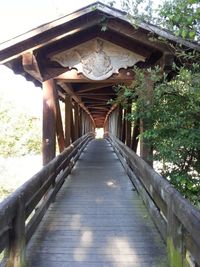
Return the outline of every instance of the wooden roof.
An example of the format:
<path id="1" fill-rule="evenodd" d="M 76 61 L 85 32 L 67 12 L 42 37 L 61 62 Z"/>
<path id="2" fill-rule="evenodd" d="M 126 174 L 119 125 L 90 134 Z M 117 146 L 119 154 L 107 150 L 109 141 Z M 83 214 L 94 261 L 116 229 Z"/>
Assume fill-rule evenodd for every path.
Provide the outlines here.
<path id="1" fill-rule="evenodd" d="M 21 74 L 28 80 L 34 81 L 35 85 L 40 86 L 43 81 L 53 78 L 57 83 L 60 99 L 63 99 L 66 93 L 70 94 L 94 119 L 97 126 L 102 126 L 106 116 L 112 107 L 107 101 L 116 94 L 112 86 L 121 83 L 130 83 L 134 79 L 134 75 L 131 69 L 120 69 L 119 74 L 114 74 L 109 78 L 102 81 L 96 81 L 90 80 L 80 73 L 75 69 L 70 69 L 62 66 L 56 62 L 49 60 L 53 55 L 67 50 L 93 39 L 98 38 L 105 40 L 139 55 L 145 58 L 145 62 L 139 62 L 135 65 L 142 68 L 147 68 L 159 64 L 164 70 L 170 70 L 174 59 L 174 56 L 168 45 L 158 40 L 153 41 L 149 38 L 149 34 L 153 33 L 166 38 L 171 42 L 180 44 L 186 47 L 200 51 L 200 47 L 197 45 L 176 37 L 167 31 L 164 31 L 155 26 L 145 23 L 141 23 L 139 27 L 134 27 L 128 20 L 126 13 L 97 2 L 68 15 L 43 25 L 17 37 L 0 44 L 0 63 L 4 64 L 10 68 L 17 74 Z"/>

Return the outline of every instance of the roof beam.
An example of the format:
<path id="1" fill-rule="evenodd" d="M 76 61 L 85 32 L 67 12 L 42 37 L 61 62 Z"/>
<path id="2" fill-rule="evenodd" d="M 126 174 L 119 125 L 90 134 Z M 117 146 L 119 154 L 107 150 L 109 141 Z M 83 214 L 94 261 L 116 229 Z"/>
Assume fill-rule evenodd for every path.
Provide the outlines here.
<path id="1" fill-rule="evenodd" d="M 24 71 L 25 71 L 35 78 L 35 79 L 40 81 L 41 82 L 43 81 L 43 77 L 37 60 L 33 52 L 28 52 L 22 55 L 22 63 Z"/>
<path id="2" fill-rule="evenodd" d="M 96 83 L 98 84 L 84 84 L 80 85 L 80 87 L 76 90 L 76 94 L 77 92 L 78 94 L 87 92 L 103 88 L 109 87 L 113 85 L 113 83 L 104 83 L 106 84 L 98 83 L 100 84 Z"/>
<path id="3" fill-rule="evenodd" d="M 65 92 L 71 96 L 74 100 L 76 102 L 80 105 L 81 108 L 85 110 L 88 115 L 89 115 L 93 122 L 95 121 L 93 119 L 90 112 L 78 96 L 76 96 L 72 88 L 70 88 L 70 85 L 66 85 L 65 83 L 58 83 L 58 85 L 59 85 L 63 88 Z"/>
<path id="4" fill-rule="evenodd" d="M 92 80 L 92 81 L 84 76 L 82 73 L 78 74 L 77 70 L 73 69 L 71 70 L 69 70 L 59 75 L 54 77 L 58 82 L 62 82 L 75 83 L 75 82 L 82 83 L 86 83 L 90 82 L 95 83 L 99 83 L 99 81 L 96 81 Z M 120 69 L 118 74 L 113 74 L 110 78 L 101 81 L 102 84 L 110 82 L 117 84 L 118 83 L 124 83 L 128 85 L 130 85 L 134 78 L 134 74 L 132 70 L 130 69 Z"/>
<path id="5" fill-rule="evenodd" d="M 89 96 L 85 97 L 84 95 L 84 98 L 96 100 L 104 101 L 108 101 L 109 100 L 109 96 L 108 98 L 106 97 L 101 97 Z"/>
<path id="6" fill-rule="evenodd" d="M 107 106 L 107 103 L 100 103 L 102 104 L 98 103 L 93 103 L 95 104 L 91 104 L 87 105 L 88 108 L 91 107 L 103 106 Z"/>
<path id="7" fill-rule="evenodd" d="M 111 108 L 102 107 L 88 107 L 88 109 L 101 110 L 105 110 L 107 111 Z"/>
<path id="8" fill-rule="evenodd" d="M 164 43 L 157 40 L 153 41 L 149 39 L 148 33 L 145 33 L 145 30 L 141 31 L 140 28 L 135 30 L 131 24 L 128 24 L 118 20 L 109 20 L 106 25 L 108 29 L 109 29 L 115 33 L 123 35 L 124 37 L 128 37 L 132 41 L 142 42 L 141 43 L 146 45 L 163 52 L 167 51 L 170 52 L 170 49 L 168 45 Z M 151 31 L 150 27 L 149 30 Z"/>
<path id="9" fill-rule="evenodd" d="M 99 23 L 99 19 L 96 15 L 96 19 L 95 17 L 89 20 L 84 20 L 84 23 L 79 21 L 75 21 L 66 27 L 63 27 L 64 25 L 58 29 L 52 28 L 53 24 L 48 28 L 44 26 L 44 30 L 39 27 L 34 30 L 20 36 L 12 39 L 0 45 L 0 63 L 3 64 L 10 60 L 18 57 L 31 50 L 35 50 L 58 41 L 64 38 L 71 36 L 76 33 L 83 31 Z M 83 26 L 78 25 L 79 22 Z M 43 34 L 40 32 L 43 31 Z"/>
<path id="10" fill-rule="evenodd" d="M 86 93 L 80 94 L 77 92 L 76 94 L 82 97 L 87 98 L 90 96 L 105 96 L 105 94 L 108 96 L 112 96 L 110 95 L 114 96 L 117 94 L 113 92 L 114 93 L 109 92 L 103 93 Z"/>
<path id="11" fill-rule="evenodd" d="M 114 32 L 111 30 L 108 30 L 104 31 L 100 31 L 99 35 L 101 38 L 106 40 L 114 44 L 129 50 L 146 58 L 149 58 L 152 52 L 146 44 L 142 44 L 135 40 L 135 42 L 133 42 L 126 36 L 127 37 L 122 37 L 121 35 L 116 32 Z"/>

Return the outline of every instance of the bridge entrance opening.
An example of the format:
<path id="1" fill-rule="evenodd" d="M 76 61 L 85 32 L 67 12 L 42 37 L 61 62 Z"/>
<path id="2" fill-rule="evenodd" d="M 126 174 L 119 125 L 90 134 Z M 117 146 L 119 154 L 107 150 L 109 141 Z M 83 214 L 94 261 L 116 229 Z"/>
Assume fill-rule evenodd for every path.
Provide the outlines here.
<path id="1" fill-rule="evenodd" d="M 102 139 L 104 136 L 104 128 L 95 128 L 95 138 L 98 139 Z"/>

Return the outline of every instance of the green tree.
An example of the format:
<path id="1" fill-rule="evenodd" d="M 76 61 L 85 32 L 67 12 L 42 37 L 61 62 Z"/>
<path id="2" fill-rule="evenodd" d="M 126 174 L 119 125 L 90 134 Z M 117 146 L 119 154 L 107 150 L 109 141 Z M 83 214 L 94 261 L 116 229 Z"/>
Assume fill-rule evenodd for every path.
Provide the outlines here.
<path id="1" fill-rule="evenodd" d="M 134 121 L 140 119 L 147 121 L 151 121 L 151 127 L 142 135 L 154 149 L 154 159 L 163 163 L 161 174 L 165 177 L 187 198 L 196 205 L 200 205 L 200 74 L 200 70 L 198 65 L 193 64 L 193 68 L 189 70 L 184 67 L 179 67 L 176 78 L 170 81 L 167 79 L 167 75 L 161 76 L 159 68 L 151 69 L 147 69 L 151 79 L 155 85 L 153 93 L 153 101 L 152 105 L 147 105 L 146 100 L 141 97 L 141 92 L 145 92 L 145 71 L 135 68 L 135 82 L 131 87 L 121 86 L 117 88 L 118 96 L 116 100 L 125 106 L 131 101 L 135 101 L 131 114 L 127 114 L 127 119 Z"/>
<path id="2" fill-rule="evenodd" d="M 161 75 L 161 70 L 157 67 L 153 69 L 148 69 L 149 74 L 154 84 L 153 99 L 152 105 L 147 105 L 146 99 L 142 99 L 140 91 L 146 91 L 145 84 L 145 71 L 134 67 L 135 77 L 134 83 L 131 87 L 123 86 L 117 87 L 118 96 L 116 101 L 119 102 L 125 106 L 131 99 L 134 103 L 131 114 L 127 114 L 127 119 L 134 121 L 140 119 L 151 122 L 150 127 L 144 134 L 145 139 L 154 147 L 154 158 L 164 164 L 161 172 L 179 191 L 195 205 L 200 206 L 200 71 L 199 64 L 195 64 L 200 60 L 200 53 L 184 51 L 182 47 L 174 47 L 176 57 L 179 59 L 178 66 L 174 64 L 174 71 L 177 75 L 170 81 L 166 74 Z M 188 0 L 166 1 L 159 8 L 156 12 L 152 11 L 147 1 L 122 0 L 125 8 L 130 14 L 139 15 L 138 25 L 143 20 L 156 23 L 157 26 L 170 30 L 177 36 L 190 41 L 199 41 L 199 33 L 200 7 L 199 0 Z M 140 11 L 140 9 L 131 10 L 133 3 L 138 7 L 146 2 L 146 13 Z M 151 17 L 154 13 L 154 18 Z"/>
<path id="3" fill-rule="evenodd" d="M 21 156 L 32 153 L 32 154 L 36 154 L 40 153 L 41 141 L 41 131 L 40 120 L 24 113 L 17 111 L 13 105 L 8 101 L 1 97 L 0 102 L 1 102 L 0 111 L 0 153 L 3 157 L 16 156 Z"/>
<path id="4" fill-rule="evenodd" d="M 172 31 L 178 36 L 182 37 L 182 38 L 194 41 L 200 41 L 200 4 L 199 0 L 178 0 L 174 1 L 170 0 L 171 1 L 167 0 L 163 4 L 159 9 L 159 18 L 157 21 L 158 24 L 163 27 Z"/>

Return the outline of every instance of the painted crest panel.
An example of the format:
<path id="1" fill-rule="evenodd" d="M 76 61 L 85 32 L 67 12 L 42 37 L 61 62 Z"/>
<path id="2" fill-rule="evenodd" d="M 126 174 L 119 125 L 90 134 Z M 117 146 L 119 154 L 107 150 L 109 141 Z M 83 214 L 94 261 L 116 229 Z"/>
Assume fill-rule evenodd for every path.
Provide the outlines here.
<path id="1" fill-rule="evenodd" d="M 51 57 L 51 60 L 57 62 L 64 67 L 68 67 L 70 69 L 74 68 L 77 69 L 78 73 L 82 73 L 88 78 L 92 80 L 104 80 L 110 77 L 113 73 L 118 73 L 120 68 L 125 68 L 134 66 L 137 62 L 141 61 L 145 61 L 144 57 L 114 44 L 110 42 L 97 38 L 80 45 L 73 48 L 57 54 Z"/>

